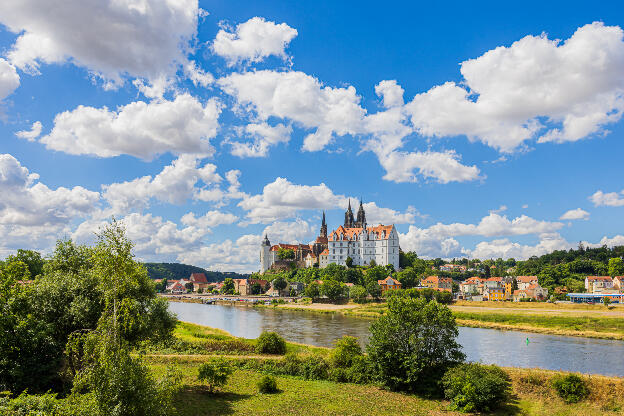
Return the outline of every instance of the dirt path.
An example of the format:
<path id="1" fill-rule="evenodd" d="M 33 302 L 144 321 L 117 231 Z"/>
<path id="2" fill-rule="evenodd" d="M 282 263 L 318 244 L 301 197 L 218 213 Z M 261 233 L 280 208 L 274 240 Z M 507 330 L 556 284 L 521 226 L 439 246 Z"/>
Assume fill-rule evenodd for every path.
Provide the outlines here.
<path id="1" fill-rule="evenodd" d="M 583 316 L 598 316 L 620 318 L 624 318 L 624 311 L 619 308 L 616 310 L 588 310 L 566 309 L 561 309 L 553 308 L 549 309 L 541 308 L 516 308 L 500 307 L 502 308 L 478 306 L 451 305 L 450 309 L 460 312 L 479 312 L 486 311 L 500 313 L 514 314 L 515 312 L 519 312 L 531 314 L 561 314 Z"/>

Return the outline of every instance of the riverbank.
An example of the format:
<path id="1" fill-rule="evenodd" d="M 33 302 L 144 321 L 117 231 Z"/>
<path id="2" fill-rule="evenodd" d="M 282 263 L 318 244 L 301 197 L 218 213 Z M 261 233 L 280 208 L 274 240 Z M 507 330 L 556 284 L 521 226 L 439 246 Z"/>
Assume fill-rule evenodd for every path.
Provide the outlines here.
<path id="1" fill-rule="evenodd" d="M 457 415 L 461 414 L 448 411 L 448 401 L 421 398 L 417 396 L 390 392 L 375 386 L 315 380 L 306 380 L 292 376 L 276 376 L 279 393 L 270 395 L 258 394 L 256 383 L 263 376 L 262 372 L 240 367 L 241 362 L 250 361 L 275 360 L 282 357 L 258 354 L 252 350 L 229 356 L 228 351 L 199 354 L 146 354 L 145 359 L 154 373 L 163 374 L 171 365 L 182 373 L 183 390 L 175 399 L 179 415 L 281 415 L 285 414 L 302 415 L 398 415 L 405 414 L 428 415 Z M 619 414 L 624 408 L 624 379 L 615 377 L 593 376 L 581 376 L 587 381 L 590 392 L 588 399 L 578 404 L 565 404 L 557 395 L 552 386 L 552 378 L 565 373 L 538 369 L 503 368 L 510 378 L 512 385 L 512 399 L 509 404 L 495 413 L 499 415 L 556 415 L 585 416 Z M 224 387 L 214 394 L 210 394 L 197 380 L 198 365 L 218 354 L 230 361 L 238 368 Z M 234 337 L 221 330 L 182 322 L 175 330 L 175 336 L 178 340 L 201 347 L 208 341 L 222 342 L 223 347 L 234 341 L 254 344 L 255 340 Z M 327 349 L 289 343 L 290 352 L 300 355 L 308 355 L 312 353 L 327 353 Z"/>
<path id="2" fill-rule="evenodd" d="M 548 303 L 481 302 L 460 302 L 449 305 L 459 326 L 519 331 L 579 337 L 603 339 L 624 340 L 624 307 L 615 307 L 607 308 L 601 305 L 554 304 Z M 386 303 L 351 304 L 340 305 L 324 304 L 320 303 L 308 304 L 291 303 L 280 305 L 257 305 L 257 307 L 281 308 L 290 310 L 323 313 L 338 313 L 346 315 L 368 318 L 377 318 L 386 311 Z"/>

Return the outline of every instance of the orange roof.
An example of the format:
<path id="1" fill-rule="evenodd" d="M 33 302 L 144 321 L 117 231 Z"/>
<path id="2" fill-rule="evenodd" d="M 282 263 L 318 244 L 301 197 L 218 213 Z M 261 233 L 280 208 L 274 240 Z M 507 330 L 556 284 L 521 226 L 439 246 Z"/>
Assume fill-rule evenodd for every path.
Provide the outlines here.
<path id="1" fill-rule="evenodd" d="M 321 252 L 319 256 L 328 255 L 329 253 L 328 249 L 326 249 L 322 252 Z"/>
<path id="2" fill-rule="evenodd" d="M 381 285 L 394 285 L 401 286 L 401 283 L 396 279 L 391 276 L 388 276 L 388 277 L 382 280 L 378 280 L 378 284 Z"/>
<path id="3" fill-rule="evenodd" d="M 537 276 L 517 276 L 517 278 L 516 278 L 518 282 L 529 283 L 532 281 L 536 281 L 538 280 Z"/>
<path id="4" fill-rule="evenodd" d="M 612 278 L 609 276 L 587 276 L 588 281 L 612 281 Z"/>
<path id="5" fill-rule="evenodd" d="M 451 278 L 447 278 L 435 276 L 430 276 L 425 279 L 422 281 L 431 282 L 439 282 L 437 283 L 444 282 L 452 282 L 452 280 Z"/>
<path id="6" fill-rule="evenodd" d="M 341 225 L 329 235 L 328 241 L 349 240 L 353 240 L 357 238 L 364 229 L 361 227 L 346 228 Z M 374 234 L 378 238 L 388 239 L 388 238 L 393 227 L 393 225 L 386 226 L 382 225 L 379 225 L 374 227 L 367 227 L 367 232 Z"/>
<path id="7" fill-rule="evenodd" d="M 502 279 L 501 277 L 491 277 L 485 280 L 490 281 L 495 281 L 499 282 L 503 280 Z"/>
<path id="8" fill-rule="evenodd" d="M 484 280 L 477 276 L 473 276 L 465 280 L 464 283 L 474 284 L 476 283 L 480 283 Z"/>

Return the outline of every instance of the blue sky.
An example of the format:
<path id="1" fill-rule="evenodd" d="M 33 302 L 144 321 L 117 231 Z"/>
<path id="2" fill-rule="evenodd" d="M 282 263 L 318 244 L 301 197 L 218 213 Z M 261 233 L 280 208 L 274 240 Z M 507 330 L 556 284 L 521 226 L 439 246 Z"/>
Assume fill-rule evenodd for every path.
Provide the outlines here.
<path id="1" fill-rule="evenodd" d="M 272 242 L 308 242 L 317 235 L 321 210 L 326 209 L 330 228 L 340 224 L 348 198 L 363 198 L 370 223 L 395 223 L 404 248 L 425 257 L 527 257 L 578 245 L 624 244 L 621 216 L 624 208 L 623 153 L 624 70 L 623 8 L 615 2 L 528 2 L 511 6 L 497 2 L 430 4 L 395 2 L 298 2 L 186 1 L 134 0 L 111 2 L 72 0 L 56 6 L 37 0 L 0 5 L 0 233 L 0 258 L 21 247 L 49 251 L 58 237 L 91 243 L 95 231 L 113 215 L 124 222 L 142 260 L 179 261 L 218 270 L 256 271 L 260 236 L 267 232 Z"/>

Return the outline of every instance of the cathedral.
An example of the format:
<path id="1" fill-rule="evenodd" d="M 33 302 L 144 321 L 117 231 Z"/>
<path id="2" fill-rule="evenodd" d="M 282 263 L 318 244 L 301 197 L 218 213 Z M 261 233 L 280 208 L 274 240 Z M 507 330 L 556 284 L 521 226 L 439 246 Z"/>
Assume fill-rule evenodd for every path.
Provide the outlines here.
<path id="1" fill-rule="evenodd" d="M 351 258 L 353 265 L 368 266 L 373 262 L 378 265 L 385 265 L 392 264 L 397 271 L 399 264 L 399 242 L 398 233 L 394 225 L 379 225 L 371 227 L 367 226 L 365 210 L 361 201 L 355 218 L 349 201 L 343 224 L 328 234 L 324 211 L 319 236 L 310 244 L 278 244 L 272 246 L 266 234 L 261 246 L 260 260 L 262 273 L 272 268 L 280 267 L 280 263 L 290 263 L 294 262 L 301 267 L 313 267 L 317 265 L 322 268 L 332 263 L 346 265 L 347 258 Z M 281 261 L 278 256 L 280 248 L 293 250 L 295 257 L 287 261 Z"/>

